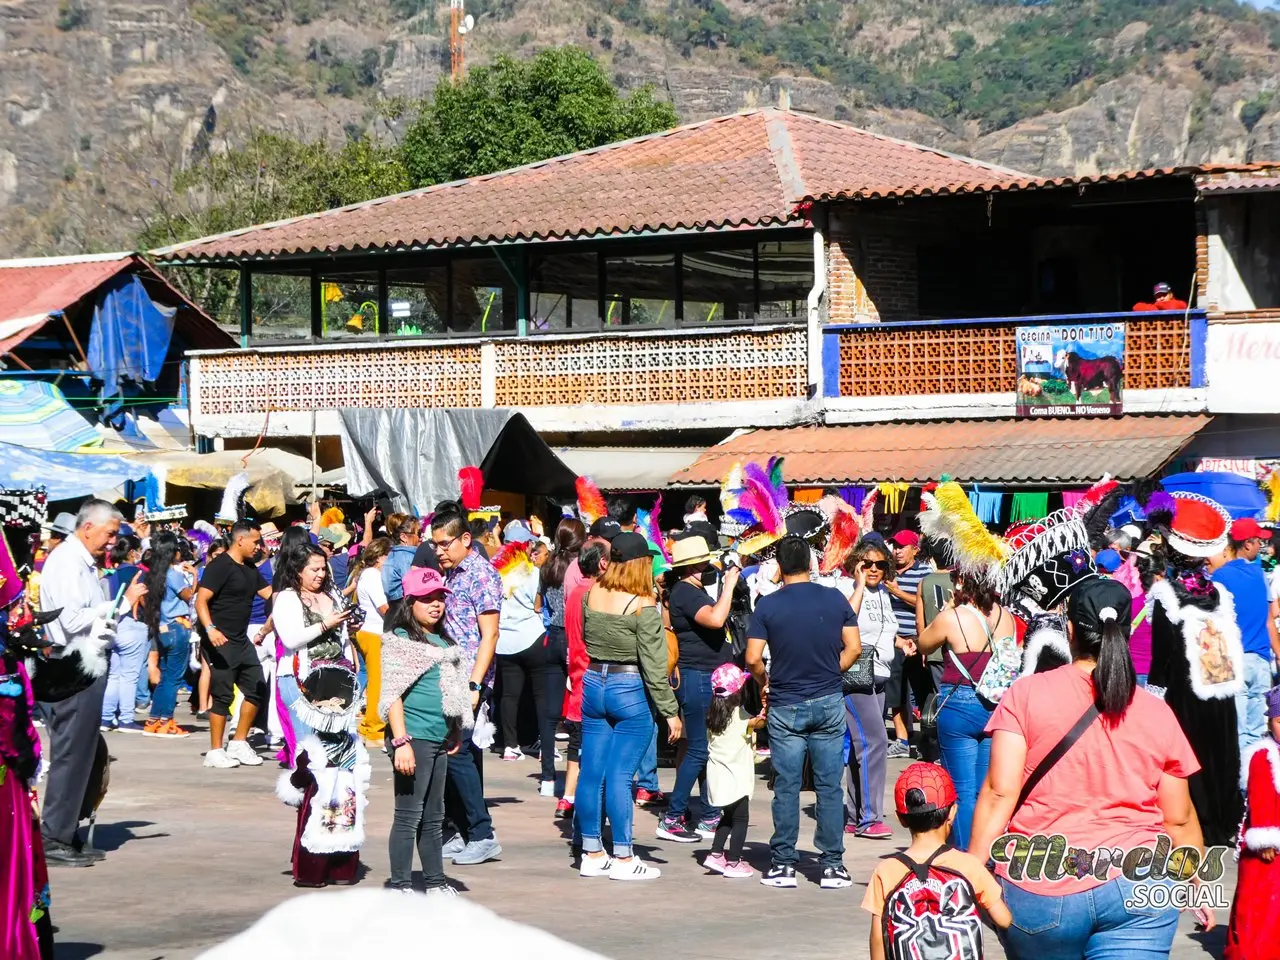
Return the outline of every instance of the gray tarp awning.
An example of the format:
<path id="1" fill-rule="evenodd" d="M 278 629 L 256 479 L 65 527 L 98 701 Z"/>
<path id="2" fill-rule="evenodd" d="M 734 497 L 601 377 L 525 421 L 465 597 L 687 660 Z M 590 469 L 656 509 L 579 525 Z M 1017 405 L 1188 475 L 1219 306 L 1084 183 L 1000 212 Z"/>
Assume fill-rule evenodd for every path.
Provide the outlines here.
<path id="1" fill-rule="evenodd" d="M 384 491 L 395 501 L 397 509 L 429 513 L 440 500 L 457 498 L 459 492 L 458 471 L 466 465 L 480 466 L 488 489 L 573 500 L 576 476 L 545 443 L 522 414 L 508 410 L 361 409 L 340 409 L 342 443 L 348 493 L 360 497 Z"/>

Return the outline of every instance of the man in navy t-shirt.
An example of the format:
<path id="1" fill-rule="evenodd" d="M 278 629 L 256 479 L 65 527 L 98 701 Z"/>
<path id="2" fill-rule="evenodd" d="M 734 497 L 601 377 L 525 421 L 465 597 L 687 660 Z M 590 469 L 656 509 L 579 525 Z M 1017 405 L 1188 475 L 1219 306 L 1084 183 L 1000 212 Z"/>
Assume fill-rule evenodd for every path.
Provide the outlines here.
<path id="1" fill-rule="evenodd" d="M 1238 734 L 1241 753 L 1267 734 L 1267 692 L 1271 685 L 1271 657 L 1274 650 L 1280 653 L 1280 637 L 1270 614 L 1270 597 L 1264 573 L 1255 561 L 1264 540 L 1270 539 L 1272 531 L 1263 529 L 1254 520 L 1246 518 L 1234 521 L 1230 530 L 1230 543 L 1224 554 L 1225 563 L 1213 570 L 1212 578 L 1232 595 L 1237 623 L 1240 629 L 1244 656 L 1244 687 L 1236 696 Z"/>
<path id="2" fill-rule="evenodd" d="M 796 843 L 799 831 L 799 795 L 805 754 L 810 757 L 817 797 L 817 827 L 814 840 L 820 851 L 823 889 L 849 887 L 852 881 L 843 865 L 843 736 L 846 722 L 840 675 L 855 662 L 861 649 L 856 617 L 849 603 L 838 590 L 810 582 L 811 548 L 800 536 L 786 536 L 777 545 L 777 559 L 783 583 L 782 589 L 759 600 L 748 628 L 746 662 L 765 694 L 772 762 L 776 777 L 772 810 L 775 829 L 771 841 L 772 865 L 762 878 L 763 885 L 795 888 Z M 770 657 L 769 671 L 764 670 L 763 655 L 767 644 Z"/>

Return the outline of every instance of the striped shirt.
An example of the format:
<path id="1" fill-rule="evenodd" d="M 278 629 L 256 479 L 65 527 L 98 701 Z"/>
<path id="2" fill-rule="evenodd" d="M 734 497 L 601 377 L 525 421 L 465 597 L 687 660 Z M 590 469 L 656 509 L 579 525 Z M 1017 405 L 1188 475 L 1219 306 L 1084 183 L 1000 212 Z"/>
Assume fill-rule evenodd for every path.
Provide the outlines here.
<path id="1" fill-rule="evenodd" d="M 896 597 L 891 595 L 892 608 L 898 624 L 898 632 L 901 637 L 917 637 L 917 629 L 914 603 L 908 604 Z M 912 567 L 897 573 L 895 579 L 896 585 L 903 590 L 914 594 L 918 593 L 920 584 L 924 577 L 933 572 L 932 567 L 925 562 L 917 560 Z"/>

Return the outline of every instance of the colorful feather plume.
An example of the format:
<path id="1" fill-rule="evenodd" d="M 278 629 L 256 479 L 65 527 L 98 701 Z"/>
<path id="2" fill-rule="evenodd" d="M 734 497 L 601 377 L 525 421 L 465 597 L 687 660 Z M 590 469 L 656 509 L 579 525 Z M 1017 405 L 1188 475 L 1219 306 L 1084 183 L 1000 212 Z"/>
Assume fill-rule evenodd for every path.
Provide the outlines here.
<path id="1" fill-rule="evenodd" d="M 763 531 L 770 534 L 781 534 L 785 532 L 785 514 L 788 504 L 788 497 L 785 485 L 781 483 L 782 463 L 781 458 L 773 458 L 765 468 L 755 463 L 747 463 L 743 469 L 744 485 L 739 497 L 739 510 L 749 512 L 752 526 L 758 524 Z"/>
<path id="2" fill-rule="evenodd" d="M 1148 522 L 1154 527 L 1168 527 L 1172 522 L 1176 506 L 1176 502 L 1172 495 L 1163 490 L 1156 490 L 1145 502 L 1143 508 Z"/>
<path id="3" fill-rule="evenodd" d="M 1095 551 L 1106 548 L 1108 539 L 1106 533 L 1110 525 L 1112 516 L 1117 510 L 1126 493 L 1125 489 L 1118 484 L 1112 483 L 1109 490 L 1088 510 L 1083 515 L 1090 545 Z"/>
<path id="4" fill-rule="evenodd" d="M 492 563 L 503 579 L 505 593 L 509 595 L 515 584 L 522 582 L 524 578 L 537 571 L 529 557 L 529 543 L 506 543 L 492 559 Z"/>
<path id="5" fill-rule="evenodd" d="M 744 485 L 743 468 L 741 463 L 735 463 L 722 480 L 720 492 L 720 501 L 723 513 L 728 517 L 738 522 L 751 522 L 734 514 L 739 512 L 739 498 Z"/>
<path id="6" fill-rule="evenodd" d="M 1268 498 L 1268 503 L 1262 519 L 1273 523 L 1280 522 L 1280 469 L 1272 470 L 1264 482 L 1263 486 Z"/>
<path id="7" fill-rule="evenodd" d="M 920 525 L 928 536 L 950 541 L 957 571 L 966 575 L 990 579 L 998 575 L 1000 567 L 1009 556 L 1010 550 L 1007 543 L 990 532 L 975 513 L 968 496 L 958 483 L 951 481 L 939 484 L 933 492 L 922 494 L 922 501 L 927 508 L 920 518 Z"/>
<path id="8" fill-rule="evenodd" d="M 331 507 L 324 511 L 321 517 L 321 527 L 330 527 L 336 524 L 341 524 L 345 522 L 345 517 L 343 511 L 337 507 Z"/>
<path id="9" fill-rule="evenodd" d="M 662 507 L 662 496 L 659 495 L 652 509 L 645 518 L 642 525 L 639 521 L 639 511 L 637 511 L 637 525 L 648 542 L 651 548 L 655 548 L 663 558 L 669 563 L 671 559 L 660 524 L 660 519 Z"/>
<path id="10" fill-rule="evenodd" d="M 1106 497 L 1120 485 L 1107 474 L 1098 483 L 1089 488 L 1075 507 L 1075 512 L 1081 516 L 1094 508 Z"/>
<path id="11" fill-rule="evenodd" d="M 245 500 L 251 481 L 248 472 L 243 472 L 235 475 L 230 479 L 226 486 L 219 510 L 214 520 L 231 525 L 245 516 L 246 505 Z"/>
<path id="12" fill-rule="evenodd" d="M 583 523 L 589 527 L 597 520 L 608 516 L 608 509 L 604 496 L 594 482 L 588 476 L 579 476 L 574 484 L 577 494 L 579 515 Z"/>
<path id="13" fill-rule="evenodd" d="M 464 509 L 469 512 L 479 510 L 481 506 L 484 486 L 484 479 L 481 470 L 474 466 L 465 466 L 459 470 L 458 475 L 460 490 L 460 500 Z"/>
<path id="14" fill-rule="evenodd" d="M 872 487 L 868 492 L 864 498 L 861 513 L 861 527 L 864 532 L 870 532 L 874 527 L 874 514 L 875 506 L 878 500 L 879 492 L 877 487 Z"/>
<path id="15" fill-rule="evenodd" d="M 831 527 L 820 565 L 820 572 L 824 574 L 832 573 L 842 567 L 859 540 L 862 532 L 857 515 L 848 510 L 836 510 L 830 518 Z"/>

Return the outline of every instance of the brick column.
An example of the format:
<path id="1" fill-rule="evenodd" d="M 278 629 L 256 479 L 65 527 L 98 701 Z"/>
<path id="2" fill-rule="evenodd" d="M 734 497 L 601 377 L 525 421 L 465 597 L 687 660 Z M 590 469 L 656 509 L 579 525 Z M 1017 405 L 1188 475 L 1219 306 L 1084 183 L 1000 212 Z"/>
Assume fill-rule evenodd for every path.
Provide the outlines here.
<path id="1" fill-rule="evenodd" d="M 1208 217 L 1203 201 L 1195 204 L 1196 246 L 1195 251 L 1196 291 L 1195 305 L 1213 311 L 1217 305 L 1207 302 L 1210 270 Z"/>

